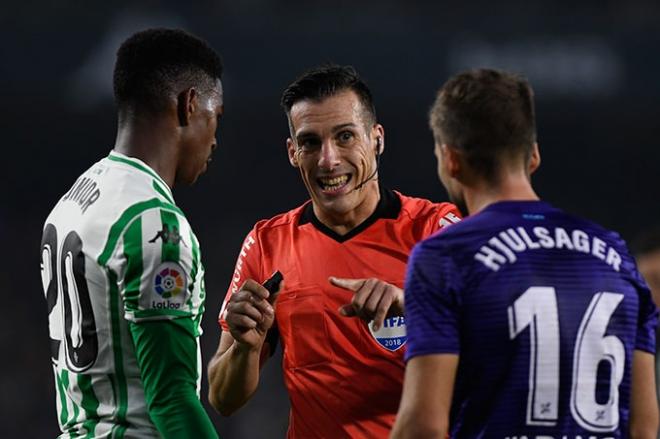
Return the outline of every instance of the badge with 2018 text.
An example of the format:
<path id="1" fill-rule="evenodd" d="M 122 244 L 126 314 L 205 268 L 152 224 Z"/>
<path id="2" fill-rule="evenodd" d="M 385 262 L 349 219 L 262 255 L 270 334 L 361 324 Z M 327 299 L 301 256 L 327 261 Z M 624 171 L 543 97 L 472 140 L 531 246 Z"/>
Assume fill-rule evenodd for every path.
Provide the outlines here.
<path id="1" fill-rule="evenodd" d="M 403 316 L 386 318 L 381 328 L 377 331 L 373 331 L 371 324 L 368 325 L 369 331 L 376 341 L 384 348 L 392 352 L 397 350 L 404 346 L 407 340 L 406 331 L 405 320 Z"/>
<path id="2" fill-rule="evenodd" d="M 187 297 L 187 280 L 185 271 L 180 265 L 174 262 L 164 262 L 155 270 L 152 280 L 152 292 L 149 307 L 153 309 L 181 309 Z"/>

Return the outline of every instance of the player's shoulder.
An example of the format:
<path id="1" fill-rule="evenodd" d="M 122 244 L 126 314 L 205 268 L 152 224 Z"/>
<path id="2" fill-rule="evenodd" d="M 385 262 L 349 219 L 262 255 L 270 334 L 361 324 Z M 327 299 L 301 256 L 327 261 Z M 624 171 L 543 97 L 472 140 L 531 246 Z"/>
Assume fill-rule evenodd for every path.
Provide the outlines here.
<path id="1" fill-rule="evenodd" d="M 561 228 L 570 239 L 574 247 L 578 248 L 581 239 L 589 242 L 586 246 L 593 255 L 602 255 L 606 250 L 608 261 L 611 253 L 620 263 L 615 270 L 639 279 L 636 263 L 628 248 L 628 245 L 619 232 L 606 227 L 595 221 L 553 206 L 553 210 L 547 217 L 547 224 L 539 224 L 539 226 L 552 230 L 553 228 L 555 236 Z"/>
<path id="2" fill-rule="evenodd" d="M 444 251 L 454 254 L 458 253 L 470 247 L 477 245 L 485 239 L 487 239 L 512 223 L 513 219 L 506 210 L 500 209 L 487 208 L 481 212 L 466 217 L 445 229 L 439 234 L 434 234 L 426 238 L 418 244 L 417 252 L 423 252 L 428 251 L 437 253 Z"/>
<path id="3" fill-rule="evenodd" d="M 496 218 L 495 223 L 502 218 L 504 223 L 517 222 L 521 225 L 526 225 L 542 227 L 550 229 L 561 228 L 571 236 L 577 233 L 583 232 L 592 237 L 598 238 L 613 247 L 617 247 L 627 252 L 627 245 L 619 233 L 602 225 L 595 221 L 555 206 L 548 202 L 541 200 L 537 201 L 501 202 L 492 207 L 487 208 L 493 216 L 498 213 L 507 213 L 513 216 Z"/>
<path id="4" fill-rule="evenodd" d="M 619 232 L 608 228 L 595 221 L 567 212 L 561 211 L 565 216 L 567 225 L 573 230 L 579 230 L 583 231 L 592 237 L 596 237 L 605 242 L 610 247 L 614 248 L 624 258 L 632 261 L 632 258 L 628 249 L 628 245 Z"/>
<path id="5" fill-rule="evenodd" d="M 170 189 L 161 177 L 146 165 L 137 159 L 124 156 L 113 151 L 107 156 L 98 161 L 80 175 L 69 187 L 52 211 L 65 211 L 68 217 L 77 213 L 82 217 L 87 218 L 112 217 L 135 205 L 152 200 L 150 204 L 161 204 L 175 207 L 175 203 Z"/>
<path id="6" fill-rule="evenodd" d="M 571 240 L 576 240 L 585 234 L 591 239 L 596 238 L 613 248 L 625 259 L 630 259 L 626 243 L 617 232 L 606 228 L 596 222 L 565 211 L 545 201 L 501 201 L 488 206 L 479 213 L 466 217 L 459 223 L 449 228 L 441 234 L 428 237 L 425 244 L 428 248 L 452 248 L 454 252 L 460 248 L 480 247 L 488 240 L 506 230 L 511 229 L 525 228 L 535 232 L 540 229 L 540 233 L 554 235 L 560 232 L 569 236 Z"/>
<path id="7" fill-rule="evenodd" d="M 401 213 L 414 222 L 419 221 L 427 222 L 430 219 L 435 219 L 440 222 L 440 226 L 458 223 L 461 219 L 460 214 L 457 208 L 454 204 L 447 202 L 434 202 L 427 199 L 405 195 L 398 191 L 393 191 L 399 198 L 401 202 Z"/>
<path id="8" fill-rule="evenodd" d="M 175 205 L 171 190 L 165 181 L 152 169 L 146 164 L 140 160 L 134 157 L 129 157 L 113 151 L 109 155 L 98 164 L 100 168 L 98 172 L 104 174 L 105 183 L 117 188 L 121 188 L 121 191 L 114 191 L 124 200 L 120 200 L 121 204 L 130 204 L 148 199 L 158 198 L 169 204 Z"/>
<path id="9" fill-rule="evenodd" d="M 578 227 L 588 229 L 599 235 L 603 239 L 605 239 L 614 244 L 625 246 L 625 242 L 621 235 L 616 231 L 608 228 L 595 221 L 570 213 L 562 211 L 566 217 L 571 219 L 575 227 Z"/>
<path id="10" fill-rule="evenodd" d="M 98 169 L 91 173 L 97 173 L 101 182 L 102 193 L 101 198 L 103 209 L 99 214 L 113 217 L 118 221 L 122 221 L 142 215 L 146 211 L 164 209 L 175 213 L 182 221 L 186 221 L 185 216 L 181 210 L 176 205 L 171 190 L 165 181 L 152 169 L 139 159 L 123 155 L 113 151 L 107 157 L 98 163 Z"/>

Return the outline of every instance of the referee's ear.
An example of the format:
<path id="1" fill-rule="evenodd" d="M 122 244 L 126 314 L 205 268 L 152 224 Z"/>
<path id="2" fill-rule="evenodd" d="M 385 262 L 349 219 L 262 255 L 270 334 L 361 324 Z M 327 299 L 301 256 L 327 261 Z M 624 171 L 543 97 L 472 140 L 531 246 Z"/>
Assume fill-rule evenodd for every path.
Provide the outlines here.
<path id="1" fill-rule="evenodd" d="M 295 143 L 291 138 L 287 138 L 287 149 L 289 160 L 292 166 L 296 168 L 300 168 L 299 167 L 298 153 L 299 151 Z"/>

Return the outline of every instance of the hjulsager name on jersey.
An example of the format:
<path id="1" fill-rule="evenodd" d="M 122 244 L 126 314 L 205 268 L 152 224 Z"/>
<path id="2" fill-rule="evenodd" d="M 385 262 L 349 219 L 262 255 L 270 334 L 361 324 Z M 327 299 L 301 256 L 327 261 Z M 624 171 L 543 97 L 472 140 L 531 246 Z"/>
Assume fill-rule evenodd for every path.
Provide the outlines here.
<path id="1" fill-rule="evenodd" d="M 509 228 L 500 232 L 488 240 L 488 245 L 483 245 L 473 257 L 493 271 L 498 271 L 503 264 L 517 262 L 516 253 L 542 248 L 547 249 L 565 249 L 589 254 L 602 260 L 616 271 L 619 272 L 622 259 L 618 252 L 596 236 L 591 236 L 579 229 L 568 231 L 561 227 L 556 227 L 551 230 L 541 226 L 535 226 L 530 232 L 524 227 Z"/>

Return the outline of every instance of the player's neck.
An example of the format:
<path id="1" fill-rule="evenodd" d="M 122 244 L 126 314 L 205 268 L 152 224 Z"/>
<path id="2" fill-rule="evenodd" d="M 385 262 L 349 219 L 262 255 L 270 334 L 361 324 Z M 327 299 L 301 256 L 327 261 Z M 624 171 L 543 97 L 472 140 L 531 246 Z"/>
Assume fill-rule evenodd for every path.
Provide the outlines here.
<path id="1" fill-rule="evenodd" d="M 484 182 L 480 183 L 471 188 L 465 188 L 464 195 L 467 208 L 470 215 L 476 214 L 491 204 L 502 201 L 525 201 L 540 200 L 532 187 L 528 178 L 524 173 L 519 174 L 508 174 L 497 186 Z"/>
<path id="2" fill-rule="evenodd" d="M 344 235 L 350 232 L 370 217 L 375 211 L 381 198 L 377 180 L 369 183 L 359 190 L 368 191 L 368 193 L 363 199 L 361 203 L 353 209 L 345 213 L 341 213 L 329 211 L 320 208 L 317 204 L 313 204 L 314 213 L 319 221 L 339 235 Z"/>
<path id="3" fill-rule="evenodd" d="M 177 155 L 176 146 L 172 140 L 176 135 L 170 132 L 166 126 L 161 126 L 156 120 L 149 123 L 129 123 L 119 126 L 114 150 L 127 156 L 136 158 L 144 162 L 160 176 L 171 189 L 174 184 L 176 171 Z"/>

